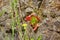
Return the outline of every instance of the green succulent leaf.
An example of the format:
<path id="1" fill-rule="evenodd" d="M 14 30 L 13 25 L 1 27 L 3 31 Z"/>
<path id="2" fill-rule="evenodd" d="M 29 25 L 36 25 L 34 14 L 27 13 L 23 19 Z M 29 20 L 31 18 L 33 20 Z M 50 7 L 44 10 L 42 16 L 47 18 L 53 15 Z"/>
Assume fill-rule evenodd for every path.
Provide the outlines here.
<path id="1" fill-rule="evenodd" d="M 38 22 L 36 21 L 38 21 L 36 17 L 32 17 L 31 19 L 31 23 L 32 25 L 36 23 Z"/>

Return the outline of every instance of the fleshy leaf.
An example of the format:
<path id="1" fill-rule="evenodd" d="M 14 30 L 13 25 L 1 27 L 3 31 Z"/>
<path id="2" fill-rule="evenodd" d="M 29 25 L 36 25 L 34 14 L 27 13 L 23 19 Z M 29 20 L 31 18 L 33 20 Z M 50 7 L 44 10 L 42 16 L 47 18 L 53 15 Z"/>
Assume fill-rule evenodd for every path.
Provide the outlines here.
<path id="1" fill-rule="evenodd" d="M 31 19 L 31 23 L 32 25 L 36 23 L 38 22 L 36 21 L 38 21 L 36 17 L 32 17 Z"/>

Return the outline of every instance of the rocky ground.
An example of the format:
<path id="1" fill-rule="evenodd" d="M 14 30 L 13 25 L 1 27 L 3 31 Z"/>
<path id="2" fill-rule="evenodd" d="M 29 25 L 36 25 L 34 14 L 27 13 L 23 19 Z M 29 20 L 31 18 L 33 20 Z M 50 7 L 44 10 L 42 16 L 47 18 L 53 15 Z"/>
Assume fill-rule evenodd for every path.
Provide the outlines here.
<path id="1" fill-rule="evenodd" d="M 42 35 L 42 39 L 40 40 L 60 40 L 60 0 L 42 0 L 44 1 L 40 0 L 20 0 L 20 4 L 21 10 L 20 8 L 21 12 L 20 14 L 23 15 L 19 17 L 22 18 L 20 20 L 22 20 L 23 17 L 24 18 L 27 14 L 26 13 L 26 9 L 30 7 L 31 8 L 36 12 L 34 13 L 38 13 L 36 14 L 41 18 L 42 22 L 39 23 L 40 27 L 38 29 L 36 33 L 34 33 L 32 28 L 31 28 L 29 24 L 28 25 L 27 29 L 26 30 L 27 33 L 26 33 L 29 39 L 27 40 L 30 40 L 31 36 L 32 38 L 33 36 L 34 40 L 38 40 L 36 39 L 41 35 Z M 1 17 L 0 15 L 0 40 L 11 40 L 12 36 L 11 38 L 12 34 L 11 25 L 12 19 L 10 13 L 11 15 L 11 7 L 10 3 L 11 5 L 11 0 L 0 0 L 0 13 Z M 19 30 L 22 28 L 17 28 L 16 26 L 18 25 L 15 25 L 15 27 L 14 34 L 15 32 L 14 36 L 14 40 L 24 40 L 24 36 L 23 38 L 24 35 L 22 31 L 22 37 L 20 34 L 20 37 L 18 32 L 22 30 Z M 28 23 L 26 22 L 20 22 L 20 24 L 24 23 Z M 1 15 L 1 13 L 2 12 L 3 15 Z M 15 17 L 14 19 L 16 20 Z M 30 8 L 29 10 L 31 10 Z M 41 3 L 41 1 L 42 1 L 42 2 Z M 19 5 L 18 6 L 19 8 Z M 27 9 L 27 11 L 28 11 L 28 10 Z M 46 18 L 47 18 L 47 19 L 46 20 Z M 24 21 L 25 20 L 23 20 L 23 21 Z M 48 21 L 48 22 L 47 23 L 47 21 Z M 43 23 L 43 24 L 42 25 L 42 23 Z"/>

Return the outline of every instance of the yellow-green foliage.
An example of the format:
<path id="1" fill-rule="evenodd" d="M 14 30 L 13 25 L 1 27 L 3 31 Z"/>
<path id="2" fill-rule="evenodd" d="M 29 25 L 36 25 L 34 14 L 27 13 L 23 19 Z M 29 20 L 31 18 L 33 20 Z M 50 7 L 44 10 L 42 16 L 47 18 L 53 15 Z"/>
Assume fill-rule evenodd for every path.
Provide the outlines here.
<path id="1" fill-rule="evenodd" d="M 28 36 L 26 34 L 24 38 L 25 40 L 29 40 Z"/>
<path id="2" fill-rule="evenodd" d="M 24 27 L 25 30 L 27 26 L 27 24 L 25 23 L 21 25 Z"/>
<path id="3" fill-rule="evenodd" d="M 32 40 L 34 40 L 34 38 L 29 39 Z"/>
<path id="4" fill-rule="evenodd" d="M 12 16 L 12 24 L 11 22 L 12 30 L 12 40 L 14 40 L 14 33 L 15 23 L 13 15 L 15 11 L 13 10 L 16 10 L 17 0 L 12 0 L 11 5 L 12 10 L 10 11 L 12 11 L 11 16 L 12 14 L 11 18 Z M 17 13 L 17 12 L 16 11 L 16 13 Z M 16 14 L 16 16 L 17 16 L 17 15 Z"/>
<path id="5" fill-rule="evenodd" d="M 5 10 L 2 10 L 0 13 L 0 18 L 5 12 Z"/>
<path id="6" fill-rule="evenodd" d="M 42 40 L 42 35 L 40 35 L 37 40 Z"/>

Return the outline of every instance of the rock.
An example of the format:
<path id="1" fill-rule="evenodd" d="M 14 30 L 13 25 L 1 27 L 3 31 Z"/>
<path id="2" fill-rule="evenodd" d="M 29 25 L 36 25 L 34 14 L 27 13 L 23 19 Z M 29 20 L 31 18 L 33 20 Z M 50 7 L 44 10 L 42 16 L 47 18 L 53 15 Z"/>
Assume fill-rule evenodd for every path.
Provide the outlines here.
<path id="1" fill-rule="evenodd" d="M 55 33 L 52 38 L 51 40 L 60 40 L 60 34 L 59 34 L 55 32 L 53 33 Z"/>
<path id="2" fill-rule="evenodd" d="M 25 12 L 33 12 L 33 9 L 29 7 L 27 8 L 26 8 Z"/>
<path id="3" fill-rule="evenodd" d="M 59 4 L 60 1 L 58 0 L 51 0 L 53 1 L 49 0 L 45 0 L 45 2 L 44 0 L 41 8 L 43 15 L 48 15 L 46 14 L 50 13 L 50 15 L 53 19 L 55 17 L 56 19 L 56 16 L 60 16 L 60 2 Z"/>
<path id="4" fill-rule="evenodd" d="M 11 27 L 11 19 L 7 19 L 5 22 L 5 27 L 8 29 L 12 28 Z"/>
<path id="5" fill-rule="evenodd" d="M 0 23 L 0 26 L 5 28 L 6 29 L 10 29 L 11 27 L 11 19 L 8 19 Z"/>
<path id="6" fill-rule="evenodd" d="M 55 27 L 56 25 L 56 30 L 59 31 L 60 31 L 60 22 L 59 21 L 55 21 L 57 22 L 54 22 Z"/>
<path id="7" fill-rule="evenodd" d="M 0 18 L 0 22 L 2 22 L 6 20 L 8 17 L 9 19 L 9 15 L 5 14 L 3 14 Z"/>

